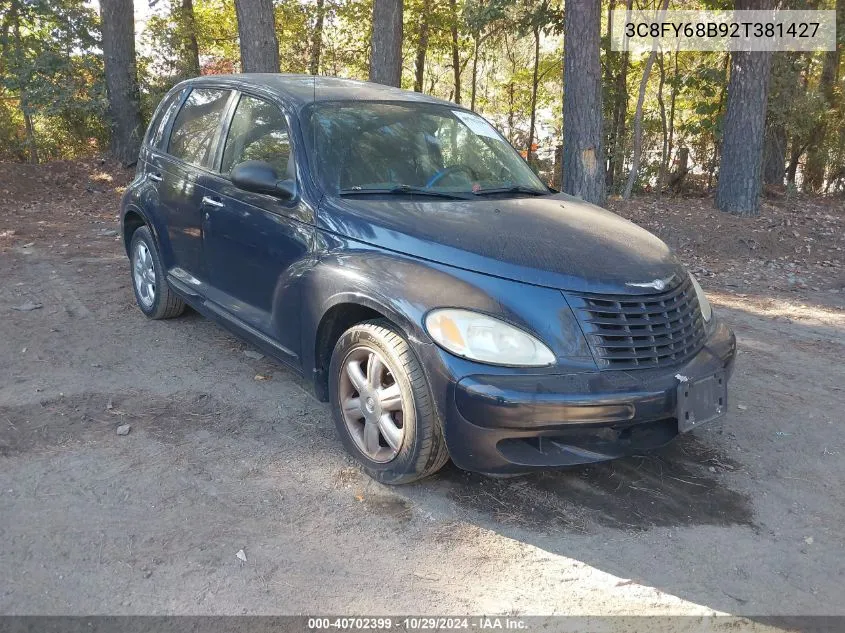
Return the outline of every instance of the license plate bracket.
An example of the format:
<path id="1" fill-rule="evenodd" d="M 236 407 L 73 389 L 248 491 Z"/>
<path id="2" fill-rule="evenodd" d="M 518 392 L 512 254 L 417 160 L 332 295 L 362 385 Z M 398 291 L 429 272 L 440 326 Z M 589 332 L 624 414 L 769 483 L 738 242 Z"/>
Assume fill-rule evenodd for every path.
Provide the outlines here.
<path id="1" fill-rule="evenodd" d="M 678 429 L 681 434 L 725 415 L 727 411 L 727 379 L 724 371 L 718 371 L 711 375 L 700 378 L 682 381 L 677 388 L 677 411 Z"/>

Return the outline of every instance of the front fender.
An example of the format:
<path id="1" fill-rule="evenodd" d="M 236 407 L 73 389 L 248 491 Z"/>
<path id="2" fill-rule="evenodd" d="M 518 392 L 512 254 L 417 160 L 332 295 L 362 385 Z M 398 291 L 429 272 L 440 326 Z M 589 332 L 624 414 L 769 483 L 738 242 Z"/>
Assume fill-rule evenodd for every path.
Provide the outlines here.
<path id="1" fill-rule="evenodd" d="M 464 308 L 489 313 L 536 335 L 571 369 L 595 370 L 595 363 L 578 324 L 562 293 L 553 289 L 502 279 L 388 251 L 319 231 L 316 262 L 302 278 L 302 329 L 303 371 L 308 374 L 318 366 L 315 349 L 319 325 L 324 315 L 333 307 L 343 303 L 362 305 L 382 313 L 399 327 L 414 346 L 432 344 L 423 324 L 426 313 L 435 308 L 448 307 Z M 560 371 L 559 367 L 549 367 L 548 372 Z M 494 373 L 501 368 L 489 367 Z"/>

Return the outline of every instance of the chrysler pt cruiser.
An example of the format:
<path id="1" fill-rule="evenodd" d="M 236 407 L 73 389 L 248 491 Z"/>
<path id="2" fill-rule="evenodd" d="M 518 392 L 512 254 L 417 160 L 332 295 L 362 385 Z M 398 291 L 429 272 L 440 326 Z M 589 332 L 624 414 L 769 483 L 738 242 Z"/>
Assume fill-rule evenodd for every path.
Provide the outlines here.
<path id="1" fill-rule="evenodd" d="M 122 232 L 138 307 L 149 319 L 176 318 L 188 304 L 310 380 L 319 399 L 329 401 L 340 440 L 371 477 L 389 484 L 407 483 L 438 471 L 450 458 L 459 468 L 491 474 L 509 474 L 595 462 L 659 447 L 678 435 L 724 415 L 736 348 L 734 333 L 715 316 L 700 286 L 660 239 L 612 213 L 548 188 L 488 121 L 460 106 L 416 93 L 357 81 L 305 76 L 248 74 L 197 78 L 176 86 L 160 103 L 143 141 L 136 176 L 121 201 Z"/>

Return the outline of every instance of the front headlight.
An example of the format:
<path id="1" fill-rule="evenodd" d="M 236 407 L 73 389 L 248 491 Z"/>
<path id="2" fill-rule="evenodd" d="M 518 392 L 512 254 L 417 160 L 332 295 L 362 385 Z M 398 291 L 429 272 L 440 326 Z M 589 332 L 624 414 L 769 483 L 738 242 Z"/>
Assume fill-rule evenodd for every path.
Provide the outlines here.
<path id="1" fill-rule="evenodd" d="M 529 334 L 500 320 L 483 314 L 461 309 L 438 309 L 431 312 L 426 316 L 425 325 L 429 334 L 437 344 L 453 354 L 472 360 L 490 364 L 510 366 L 546 366 L 555 363 L 555 356 L 544 344 Z"/>
<path id="2" fill-rule="evenodd" d="M 703 290 L 695 277 L 692 273 L 689 273 L 692 284 L 695 290 L 700 308 L 705 322 L 709 322 L 712 317 L 712 309 L 706 296 Z"/>

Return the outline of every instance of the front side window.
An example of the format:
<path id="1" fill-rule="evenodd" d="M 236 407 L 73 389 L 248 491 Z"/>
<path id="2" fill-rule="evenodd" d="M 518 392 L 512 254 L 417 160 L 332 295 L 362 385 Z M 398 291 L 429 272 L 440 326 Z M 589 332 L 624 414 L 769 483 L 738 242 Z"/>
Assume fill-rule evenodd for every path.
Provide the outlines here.
<path id="1" fill-rule="evenodd" d="M 328 191 L 338 194 L 373 191 L 421 190 L 469 195 L 517 188 L 527 193 L 544 194 L 549 191 L 513 148 L 485 119 L 471 112 L 443 105 L 419 103 L 325 102 L 310 107 L 303 118 L 306 127 L 305 134 L 319 178 Z"/>
<path id="2" fill-rule="evenodd" d="M 173 125 L 168 148 L 168 153 L 191 164 L 199 166 L 205 165 L 226 104 L 230 96 L 230 91 L 217 89 L 197 88 L 192 90 L 175 120 Z"/>
<path id="3" fill-rule="evenodd" d="M 287 122 L 281 110 L 274 104 L 244 94 L 240 99 L 230 126 L 224 150 L 221 172 L 227 174 L 239 163 L 251 160 L 264 161 L 273 166 L 280 178 L 295 178 L 295 173 Z"/>

